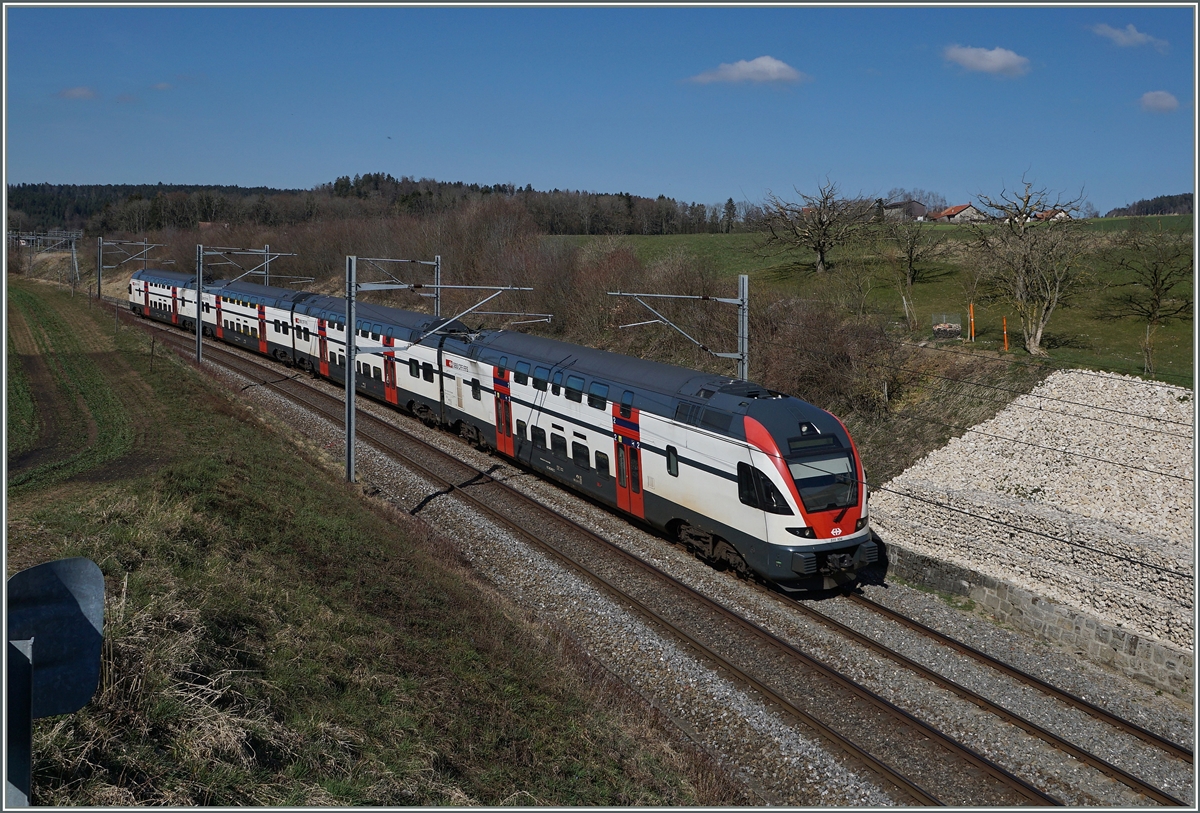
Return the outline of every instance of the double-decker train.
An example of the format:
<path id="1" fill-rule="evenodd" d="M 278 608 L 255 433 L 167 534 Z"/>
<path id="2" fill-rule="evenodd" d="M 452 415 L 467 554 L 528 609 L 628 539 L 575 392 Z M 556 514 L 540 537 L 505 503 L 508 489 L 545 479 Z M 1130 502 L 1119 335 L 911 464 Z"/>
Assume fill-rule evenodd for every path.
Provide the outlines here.
<path id="1" fill-rule="evenodd" d="M 348 335 L 355 343 L 355 390 L 459 435 L 672 536 L 708 562 L 794 590 L 830 589 L 852 582 L 863 568 L 879 560 L 879 549 L 868 526 L 867 491 L 860 455 L 844 425 L 833 415 L 802 400 L 751 383 L 508 330 L 472 330 L 460 321 L 360 302 L 356 304 L 356 325 L 348 326 L 343 298 L 246 282 L 217 280 L 204 283 L 199 310 L 204 334 L 345 385 Z M 129 307 L 139 315 L 195 331 L 198 308 L 195 275 L 163 270 L 135 271 L 129 285 Z"/>

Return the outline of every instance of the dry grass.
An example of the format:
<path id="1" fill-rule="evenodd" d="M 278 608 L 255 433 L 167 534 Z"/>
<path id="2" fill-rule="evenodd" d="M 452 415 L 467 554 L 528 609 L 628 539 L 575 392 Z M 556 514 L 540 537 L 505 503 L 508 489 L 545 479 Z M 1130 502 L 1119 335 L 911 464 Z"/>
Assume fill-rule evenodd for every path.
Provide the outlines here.
<path id="1" fill-rule="evenodd" d="M 105 573 L 107 597 L 101 685 L 92 703 L 73 715 L 36 722 L 32 799 L 39 805 L 106 805 L 674 805 L 743 803 L 743 790 L 569 642 L 512 607 L 470 571 L 452 542 L 422 523 L 331 478 L 313 451 L 281 440 L 268 425 L 211 390 L 184 365 L 159 359 L 152 372 L 136 332 L 119 331 L 115 340 L 160 400 L 152 407 L 187 429 L 188 443 L 158 444 L 159 465 L 96 481 L 84 473 L 44 489 L 34 488 L 9 501 L 10 567 L 78 554 L 94 559 Z M 150 416 L 133 412 L 129 422 L 141 426 Z M 91 318 L 80 301 L 79 324 Z"/>

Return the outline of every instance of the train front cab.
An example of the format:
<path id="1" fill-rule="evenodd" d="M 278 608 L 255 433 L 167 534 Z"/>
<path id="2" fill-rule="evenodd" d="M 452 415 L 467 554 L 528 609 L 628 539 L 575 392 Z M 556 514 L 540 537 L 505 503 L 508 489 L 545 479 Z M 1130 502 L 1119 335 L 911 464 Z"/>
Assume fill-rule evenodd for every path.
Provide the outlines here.
<path id="1" fill-rule="evenodd" d="M 865 479 L 858 450 L 839 420 L 835 431 L 819 432 L 811 422 L 800 422 L 799 433 L 785 437 L 773 436 L 763 424 L 747 416 L 746 432 L 752 459 L 760 470 L 770 472 L 773 485 L 782 485 L 786 511 L 765 506 L 766 542 L 762 558 L 750 565 L 785 590 L 831 589 L 853 582 L 861 570 L 879 561 L 879 549 L 869 527 Z"/>

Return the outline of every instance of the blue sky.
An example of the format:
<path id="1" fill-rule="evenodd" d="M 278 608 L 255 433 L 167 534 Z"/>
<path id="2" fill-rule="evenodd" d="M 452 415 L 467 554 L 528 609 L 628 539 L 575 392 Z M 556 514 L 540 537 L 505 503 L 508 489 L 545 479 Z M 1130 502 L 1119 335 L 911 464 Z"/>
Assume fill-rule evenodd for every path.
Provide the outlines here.
<path id="1" fill-rule="evenodd" d="M 958 204 L 1017 185 L 1023 174 L 1052 190 L 1085 195 L 1102 212 L 1143 198 L 1195 189 L 1195 12 L 1193 7 L 732 7 L 18 7 L 5 7 L 5 173 L 7 183 L 172 183 L 309 188 L 342 175 L 379 172 L 443 180 L 669 196 L 689 202 L 760 201 L 770 192 L 791 200 L 829 177 L 846 192 L 880 197 L 894 187 L 927 188 Z"/>

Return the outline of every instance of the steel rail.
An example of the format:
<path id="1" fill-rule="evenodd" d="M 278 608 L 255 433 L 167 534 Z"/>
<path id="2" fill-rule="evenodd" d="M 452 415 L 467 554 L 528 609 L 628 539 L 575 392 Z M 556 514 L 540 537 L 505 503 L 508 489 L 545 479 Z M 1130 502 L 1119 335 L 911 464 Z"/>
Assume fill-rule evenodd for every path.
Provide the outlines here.
<path id="1" fill-rule="evenodd" d="M 550 511 L 546 507 L 434 447 L 426 448 L 474 474 L 468 481 L 455 483 L 429 470 L 427 466 L 394 446 L 372 435 L 369 426 L 395 432 L 402 431 L 367 412 L 360 416 L 359 430 L 365 435 L 364 439 L 389 454 L 395 455 L 443 490 L 443 494 L 454 492 L 503 526 L 575 570 L 585 573 L 611 596 L 662 627 L 716 665 L 753 688 L 788 713 L 795 716 L 834 745 L 892 782 L 902 791 L 924 805 L 943 805 L 937 798 L 835 730 L 808 714 L 771 688 L 756 679 L 662 616 L 639 600 L 622 591 L 590 567 L 571 558 L 518 523 L 503 515 L 462 488 L 465 482 L 475 486 L 491 483 L 506 489 L 537 510 L 550 513 L 557 520 L 570 525 L 576 524 Z M 305 398 L 305 403 L 335 425 L 340 425 L 345 419 L 334 409 L 328 409 Z M 258 364 L 217 347 L 211 355 L 235 358 L 241 364 L 230 364 L 231 369 L 242 372 L 249 363 L 260 369 Z M 280 384 L 291 379 L 256 382 L 285 393 Z M 409 441 L 428 446 L 420 440 L 409 436 Z M 617 547 L 616 552 L 630 556 Z M 292 398 L 295 393 L 285 392 Z"/>
<path id="2" fill-rule="evenodd" d="M 407 441 L 417 443 L 473 474 L 469 481 L 476 486 L 485 478 L 517 497 L 535 510 L 546 512 L 560 522 L 568 525 L 659 579 L 663 580 L 737 623 L 769 644 L 789 654 L 829 680 L 839 684 L 887 714 L 921 730 L 959 758 L 977 767 L 1035 803 L 1057 805 L 1062 803 L 883 698 L 707 597 L 571 520 L 564 518 L 532 499 L 440 450 L 367 413 L 368 423 L 405 435 Z M 387 448 L 426 476 L 474 503 L 507 527 L 589 576 L 620 600 L 631 604 L 640 613 L 671 631 L 724 670 L 734 675 L 825 736 L 837 746 L 887 777 L 905 792 L 926 804 L 941 804 L 932 795 L 875 758 L 848 739 L 809 715 L 772 689 L 751 676 L 635 598 L 625 593 L 585 565 L 575 561 L 536 536 L 523 526 L 506 518 L 450 481 L 430 471 L 427 466 L 395 448 Z M 304 383 L 285 378 L 256 382 L 292 396 L 281 384 L 289 383 L 303 387 L 323 400 L 336 400 Z M 232 366 L 249 365 L 261 371 L 265 367 L 257 357 L 245 358 L 219 346 L 215 350 L 222 356 L 237 360 Z M 337 409 L 322 407 L 309 401 L 310 406 L 338 426 L 344 419 Z M 375 446 L 392 446 L 376 438 L 368 438 Z"/>
<path id="3" fill-rule="evenodd" d="M 951 637 L 918 622 L 892 609 L 857 594 L 847 594 L 847 598 L 868 609 L 907 627 L 1032 687 L 1036 688 L 1121 730 L 1134 735 L 1148 744 L 1166 751 L 1189 764 L 1193 764 L 1193 751 L 1188 747 L 1181 745 L 1114 714 L 1082 698 L 1021 670 Z"/>
<path id="4" fill-rule="evenodd" d="M 838 621 L 808 606 L 797 603 L 796 607 L 807 616 L 837 632 L 858 642 L 872 651 L 901 664 L 996 716 L 1036 737 L 1161 804 L 1182 806 L 1186 803 L 1082 748 L 1075 745 L 1011 710 L 948 678 Z"/>

